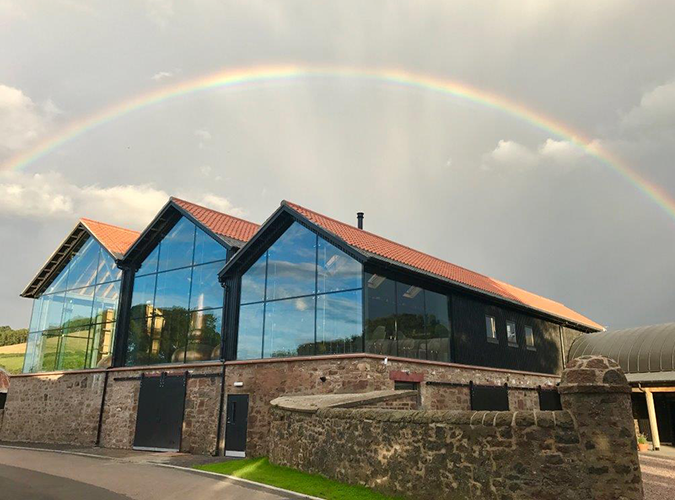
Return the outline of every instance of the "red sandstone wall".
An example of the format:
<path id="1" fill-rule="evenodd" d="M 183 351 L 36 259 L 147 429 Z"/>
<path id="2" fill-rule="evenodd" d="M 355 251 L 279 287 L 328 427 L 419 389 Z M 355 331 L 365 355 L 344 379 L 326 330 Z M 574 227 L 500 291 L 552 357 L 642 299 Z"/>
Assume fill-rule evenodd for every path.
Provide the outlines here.
<path id="1" fill-rule="evenodd" d="M 217 366 L 192 367 L 188 370 L 191 375 L 213 374 L 218 376 L 210 378 L 187 378 L 186 395 L 181 445 L 181 451 L 197 454 L 213 454 L 216 450 L 216 439 L 222 368 Z M 148 375 L 166 372 L 170 375 L 184 373 L 186 368 L 181 368 L 159 368 L 152 370 L 114 371 L 110 372 L 104 412 L 100 446 L 104 447 L 129 449 L 133 446 L 140 388 L 140 380 L 124 380 L 137 377 L 144 373 Z"/>
<path id="2" fill-rule="evenodd" d="M 424 381 L 421 385 L 421 404 L 424 409 L 461 410 L 470 410 L 469 387 L 426 385 L 426 381 L 447 382 L 467 384 L 471 381 L 478 384 L 501 385 L 505 383 L 517 387 L 535 387 L 539 385 L 553 385 L 559 381 L 559 377 L 553 376 L 449 365 L 390 359 L 385 366 L 383 357 L 361 356 L 362 357 L 282 359 L 259 362 L 228 362 L 226 370 L 226 393 L 231 394 L 249 394 L 249 411 L 247 445 L 247 456 L 264 455 L 268 453 L 267 440 L 272 419 L 269 402 L 282 395 L 292 395 L 362 392 L 394 388 L 394 380 L 389 379 L 391 371 L 422 374 Z M 513 410 L 539 409 L 536 391 L 509 390 L 509 402 Z M 234 387 L 234 382 L 242 382 L 244 387 Z"/>
<path id="3" fill-rule="evenodd" d="M 101 372 L 76 372 L 34 376 L 14 376 L 7 397 L 4 419 L 0 428 L 0 440 L 15 442 L 60 443 L 86 446 L 95 444 L 105 374 Z"/>

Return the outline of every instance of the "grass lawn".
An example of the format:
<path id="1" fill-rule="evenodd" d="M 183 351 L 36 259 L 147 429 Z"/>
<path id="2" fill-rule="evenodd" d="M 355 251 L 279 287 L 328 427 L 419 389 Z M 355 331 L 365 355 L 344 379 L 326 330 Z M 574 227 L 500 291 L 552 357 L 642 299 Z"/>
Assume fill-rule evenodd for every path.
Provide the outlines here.
<path id="1" fill-rule="evenodd" d="M 241 478 L 329 500 L 391 500 L 395 498 L 383 495 L 361 486 L 352 486 L 325 478 L 321 476 L 308 474 L 289 468 L 270 464 L 268 459 L 264 457 L 252 459 L 233 460 L 220 463 L 201 465 L 194 467 L 198 469 Z"/>

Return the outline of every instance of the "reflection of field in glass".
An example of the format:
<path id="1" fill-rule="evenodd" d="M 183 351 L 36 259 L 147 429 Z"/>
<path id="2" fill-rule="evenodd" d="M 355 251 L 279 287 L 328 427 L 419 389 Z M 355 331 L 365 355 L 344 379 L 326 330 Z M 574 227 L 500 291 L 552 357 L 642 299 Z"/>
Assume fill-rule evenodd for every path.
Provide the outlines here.
<path id="1" fill-rule="evenodd" d="M 42 371 L 83 368 L 86 354 L 88 331 L 74 332 L 62 337 L 58 335 L 50 336 L 45 336 L 43 340 L 43 354 Z"/>

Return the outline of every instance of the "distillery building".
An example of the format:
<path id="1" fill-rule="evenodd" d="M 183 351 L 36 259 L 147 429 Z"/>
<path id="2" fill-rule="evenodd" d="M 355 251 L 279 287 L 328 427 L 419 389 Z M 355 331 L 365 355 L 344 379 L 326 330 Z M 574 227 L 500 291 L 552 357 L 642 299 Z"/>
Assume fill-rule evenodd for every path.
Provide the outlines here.
<path id="1" fill-rule="evenodd" d="M 423 407 L 434 408 L 480 406 L 477 387 L 492 387 L 504 392 L 501 405 L 530 408 L 541 403 L 541 387 L 554 388 L 573 341 L 580 335 L 603 330 L 601 325 L 555 301 L 455 265 L 364 230 L 362 213 L 354 224 L 344 223 L 285 200 L 262 226 L 172 197 L 142 233 L 82 218 L 20 295 L 34 301 L 23 374 L 13 379 L 0 439 L 29 441 L 69 439 L 76 424 L 87 441 L 102 446 L 184 450 L 199 453 L 264 453 L 269 400 L 285 393 L 306 394 L 405 388 L 418 389 Z M 59 394 L 62 383 L 78 389 L 54 404 L 73 409 L 72 422 L 49 422 L 49 433 L 26 420 L 32 407 L 25 397 L 28 391 Z M 78 405 L 78 397 L 97 404 Z"/>

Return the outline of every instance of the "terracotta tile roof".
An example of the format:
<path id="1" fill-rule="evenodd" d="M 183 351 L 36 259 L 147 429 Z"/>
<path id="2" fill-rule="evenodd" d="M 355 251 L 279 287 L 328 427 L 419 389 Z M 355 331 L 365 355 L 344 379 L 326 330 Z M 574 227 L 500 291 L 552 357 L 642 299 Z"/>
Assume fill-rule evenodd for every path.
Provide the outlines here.
<path id="1" fill-rule="evenodd" d="M 98 240 L 110 252 L 117 258 L 121 258 L 136 240 L 140 233 L 136 231 L 105 223 L 81 217 L 80 221 Z"/>
<path id="2" fill-rule="evenodd" d="M 242 242 L 247 242 L 257 232 L 259 225 L 186 201 L 173 197 L 170 199 L 183 209 L 188 212 L 199 221 L 218 235 L 233 239 Z"/>
<path id="3" fill-rule="evenodd" d="M 284 201 L 283 204 L 296 211 L 304 217 L 358 249 L 383 258 L 436 276 L 454 282 L 500 297 L 591 328 L 603 330 L 601 325 L 555 301 L 542 297 L 519 288 L 450 263 L 358 228 L 333 219 L 290 202 Z"/>

